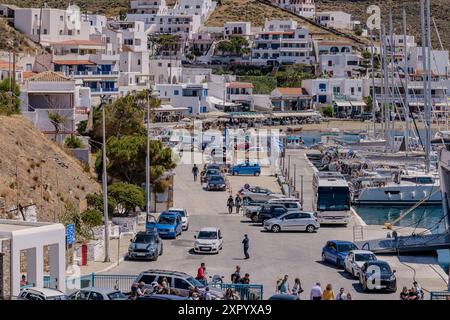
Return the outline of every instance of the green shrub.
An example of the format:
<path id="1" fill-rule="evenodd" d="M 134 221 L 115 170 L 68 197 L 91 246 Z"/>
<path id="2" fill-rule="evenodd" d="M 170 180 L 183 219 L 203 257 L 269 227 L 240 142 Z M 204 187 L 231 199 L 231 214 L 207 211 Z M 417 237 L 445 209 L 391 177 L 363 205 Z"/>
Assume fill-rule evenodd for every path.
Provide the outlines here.
<path id="1" fill-rule="evenodd" d="M 80 138 L 76 136 L 73 135 L 69 137 L 65 140 L 65 146 L 66 148 L 75 149 L 81 148 L 83 145 L 83 144 Z"/>
<path id="2" fill-rule="evenodd" d="M 333 115 L 333 108 L 329 105 L 325 106 L 322 110 L 322 114 L 326 117 L 332 117 Z"/>
<path id="3" fill-rule="evenodd" d="M 103 224 L 103 213 L 100 211 L 96 209 L 90 209 L 85 211 L 81 214 L 82 221 L 83 221 L 87 226 L 92 227 L 98 226 Z"/>

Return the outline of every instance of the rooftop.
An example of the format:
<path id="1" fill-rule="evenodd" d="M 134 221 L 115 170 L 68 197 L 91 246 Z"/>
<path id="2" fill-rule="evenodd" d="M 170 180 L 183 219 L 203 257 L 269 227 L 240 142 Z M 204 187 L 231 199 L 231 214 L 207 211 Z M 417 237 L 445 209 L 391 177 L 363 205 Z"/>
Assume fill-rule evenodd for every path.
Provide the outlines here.
<path id="1" fill-rule="evenodd" d="M 229 88 L 254 88 L 253 84 L 252 83 L 242 82 L 229 82 L 231 83 L 227 83 L 226 87 Z"/>
<path id="2" fill-rule="evenodd" d="M 9 61 L 6 61 L 0 60 L 0 70 L 7 70 L 11 69 L 12 71 L 13 67 L 13 64 L 8 62 Z M 22 70 L 22 68 L 20 66 L 16 65 L 16 70 Z"/>
<path id="3" fill-rule="evenodd" d="M 302 95 L 306 95 L 308 94 L 306 90 L 304 88 L 298 87 L 296 88 L 276 88 L 275 90 L 279 92 L 283 95 L 296 95 L 294 96 Z"/>
<path id="4" fill-rule="evenodd" d="M 61 74 L 51 71 L 46 71 L 37 74 L 34 76 L 30 77 L 27 81 L 36 82 L 64 82 L 71 81 L 71 79 L 66 77 Z"/>

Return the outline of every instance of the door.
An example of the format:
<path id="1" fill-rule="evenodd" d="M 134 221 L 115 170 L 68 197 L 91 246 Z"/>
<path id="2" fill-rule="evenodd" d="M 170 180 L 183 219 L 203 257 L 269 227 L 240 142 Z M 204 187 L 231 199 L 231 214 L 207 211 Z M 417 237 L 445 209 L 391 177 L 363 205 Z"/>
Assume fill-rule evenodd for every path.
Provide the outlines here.
<path id="1" fill-rule="evenodd" d="M 285 215 L 283 219 L 281 228 L 286 231 L 295 230 L 295 227 L 297 216 L 296 212 L 291 214 Z"/>
<path id="2" fill-rule="evenodd" d="M 310 222 L 311 217 L 309 214 L 305 213 L 297 213 L 297 217 L 295 221 L 296 230 L 299 231 L 305 231 L 307 226 L 308 225 L 309 225 L 311 221 Z"/>
<path id="3" fill-rule="evenodd" d="M 345 267 L 347 271 L 352 272 L 352 268 L 353 264 L 354 255 L 353 253 L 349 253 L 345 260 Z"/>
<path id="4" fill-rule="evenodd" d="M 189 291 L 191 287 L 191 285 L 185 280 L 181 278 L 175 278 L 174 281 L 174 285 L 173 287 L 180 295 L 185 296 L 189 296 Z"/>
<path id="5" fill-rule="evenodd" d="M 219 247 L 222 248 L 223 242 L 222 234 L 221 233 L 220 228 L 218 231 L 218 235 Z"/>

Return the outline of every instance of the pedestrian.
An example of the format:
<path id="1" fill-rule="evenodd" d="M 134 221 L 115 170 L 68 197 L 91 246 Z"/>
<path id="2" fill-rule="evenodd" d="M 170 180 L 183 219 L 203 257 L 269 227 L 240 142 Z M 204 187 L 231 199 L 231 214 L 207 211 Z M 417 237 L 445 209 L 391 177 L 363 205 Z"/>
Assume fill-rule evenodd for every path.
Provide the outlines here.
<path id="1" fill-rule="evenodd" d="M 302 288 L 301 283 L 299 278 L 295 278 L 293 287 L 292 288 L 292 294 L 298 296 L 296 297 L 300 298 L 300 294 L 305 291 Z"/>
<path id="2" fill-rule="evenodd" d="M 226 291 L 224 298 L 224 300 L 236 300 L 234 299 L 235 297 L 233 294 L 233 292 L 231 288 L 228 288 Z"/>
<path id="3" fill-rule="evenodd" d="M 213 300 L 212 297 L 212 296 L 210 292 L 210 288 L 207 286 L 205 289 L 204 299 L 207 300 Z"/>
<path id="4" fill-rule="evenodd" d="M 195 163 L 192 169 L 192 173 L 193 175 L 194 181 L 197 181 L 197 178 L 199 170 L 196 164 Z"/>
<path id="5" fill-rule="evenodd" d="M 278 278 L 276 282 L 276 284 L 275 293 L 278 294 L 280 293 L 280 285 L 282 281 L 282 278 Z"/>
<path id="6" fill-rule="evenodd" d="M 244 255 L 245 255 L 245 259 L 249 259 L 250 257 L 248 252 L 249 246 L 249 239 L 247 234 L 245 234 L 244 237 L 243 242 L 242 240 Z"/>
<path id="7" fill-rule="evenodd" d="M 241 297 L 244 300 L 249 300 L 249 298 L 250 292 L 248 288 L 244 287 L 242 287 L 240 291 Z M 250 277 L 249 273 L 246 273 L 242 279 L 240 280 L 240 284 L 245 285 L 249 285 L 250 283 Z"/>
<path id="8" fill-rule="evenodd" d="M 419 300 L 423 300 L 424 296 L 424 292 L 420 284 L 419 285 L 417 281 L 415 281 L 414 280 L 413 285 L 418 295 Z"/>
<path id="9" fill-rule="evenodd" d="M 206 280 L 206 268 L 205 263 L 202 262 L 199 268 L 198 267 L 197 275 L 196 279 L 202 282 L 205 282 Z"/>
<path id="10" fill-rule="evenodd" d="M 28 284 L 28 282 L 25 275 L 22 275 L 21 279 L 20 284 L 21 287 L 29 285 Z"/>
<path id="11" fill-rule="evenodd" d="M 345 293 L 345 289 L 344 288 L 340 288 L 340 290 L 338 294 L 336 296 L 336 300 L 347 300 L 347 293 Z"/>
<path id="12" fill-rule="evenodd" d="M 234 204 L 233 198 L 231 194 L 230 194 L 227 201 L 227 205 L 229 214 L 232 214 L 232 212 Z"/>
<path id="13" fill-rule="evenodd" d="M 352 300 L 352 297 L 350 293 L 351 292 L 347 293 L 347 300 Z"/>
<path id="14" fill-rule="evenodd" d="M 408 290 L 406 286 L 404 286 L 400 294 L 400 300 L 409 300 L 408 297 L 409 299 L 409 294 Z"/>
<path id="15" fill-rule="evenodd" d="M 322 297 L 323 291 L 319 282 L 317 282 L 312 288 L 310 292 L 310 300 L 322 300 Z"/>
<path id="16" fill-rule="evenodd" d="M 235 198 L 235 204 L 234 202 L 236 209 L 236 214 L 239 214 L 240 209 L 242 202 L 241 198 L 239 194 L 237 194 Z"/>
<path id="17" fill-rule="evenodd" d="M 322 298 L 324 300 L 335 300 L 335 297 L 333 289 L 331 284 L 327 284 L 326 288 L 323 293 Z"/>
<path id="18" fill-rule="evenodd" d="M 409 291 L 408 296 L 409 294 L 408 300 L 419 300 L 419 296 L 417 292 L 415 287 L 412 287 Z"/>
<path id="19" fill-rule="evenodd" d="M 241 278 L 239 282 L 242 284 L 250 284 L 250 280 L 249 276 L 250 277 L 249 273 L 246 273 L 243 278 Z"/>
<path id="20" fill-rule="evenodd" d="M 237 264 L 235 272 L 231 275 L 231 282 L 235 284 L 239 283 L 241 279 L 240 272 L 240 266 L 238 265 Z"/>
<path id="21" fill-rule="evenodd" d="M 289 294 L 290 292 L 290 290 L 288 280 L 288 275 L 285 275 L 279 286 L 279 290 L 280 294 Z"/>

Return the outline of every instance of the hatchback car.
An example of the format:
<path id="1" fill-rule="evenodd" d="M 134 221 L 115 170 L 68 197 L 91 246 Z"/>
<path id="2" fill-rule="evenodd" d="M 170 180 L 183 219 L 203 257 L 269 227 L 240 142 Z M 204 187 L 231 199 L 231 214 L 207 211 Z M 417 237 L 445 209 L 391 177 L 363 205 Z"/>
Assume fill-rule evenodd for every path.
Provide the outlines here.
<path id="1" fill-rule="evenodd" d="M 202 183 L 206 183 L 210 176 L 214 176 L 221 175 L 221 170 L 217 169 L 213 168 L 215 169 L 208 169 L 205 171 L 201 173 L 201 181 Z"/>
<path id="2" fill-rule="evenodd" d="M 317 221 L 317 219 L 312 212 L 289 212 L 278 217 L 274 218 L 264 221 L 264 229 L 276 233 L 282 231 L 305 231 L 311 233 L 319 229 L 320 225 Z"/>
<path id="3" fill-rule="evenodd" d="M 358 247 L 354 243 L 347 241 L 334 240 L 330 240 L 325 245 L 322 250 L 322 262 L 331 262 L 335 264 L 338 268 L 343 267 L 345 259 L 348 253 L 352 250 L 358 250 Z"/>
<path id="4" fill-rule="evenodd" d="M 211 175 L 213 176 L 209 176 L 209 177 L 206 184 L 206 190 L 211 191 L 215 190 L 218 191 L 226 191 L 226 182 L 223 176 L 219 175 Z"/>
<path id="5" fill-rule="evenodd" d="M 36 300 L 40 301 L 45 300 L 67 300 L 67 296 L 62 292 L 58 290 L 54 289 L 47 288 L 33 287 L 28 287 L 23 289 L 22 289 L 18 297 L 21 299 L 28 300 Z"/>
<path id="6" fill-rule="evenodd" d="M 246 162 L 233 166 L 231 169 L 231 174 L 234 175 L 250 175 L 259 176 L 261 173 L 261 168 L 259 164 L 250 162 Z"/>
<path id="7" fill-rule="evenodd" d="M 182 229 L 183 231 L 187 231 L 189 228 L 189 216 L 187 210 L 182 208 L 178 208 L 172 207 L 173 208 L 169 208 L 168 212 L 172 212 L 179 213 L 181 217 L 182 223 Z"/>
<path id="8" fill-rule="evenodd" d="M 364 291 L 385 290 L 389 291 L 396 292 L 397 289 L 396 276 L 395 277 L 396 270 L 392 270 L 388 263 L 384 261 L 378 260 L 373 261 L 369 261 L 365 262 L 361 268 L 359 277 L 359 281 L 362 286 Z"/>
<path id="9" fill-rule="evenodd" d="M 129 247 L 128 252 L 127 259 L 150 259 L 156 261 L 159 256 L 163 254 L 163 244 L 161 239 L 158 233 L 142 232 L 138 232 L 135 237 L 131 239 L 131 243 Z"/>
<path id="10" fill-rule="evenodd" d="M 76 291 L 69 295 L 68 300 L 126 300 L 127 296 L 119 290 L 104 288 L 92 287 L 88 287 Z"/>
<path id="11" fill-rule="evenodd" d="M 359 277 L 360 270 L 363 264 L 368 261 L 376 261 L 377 259 L 376 255 L 370 251 L 364 250 L 353 250 L 349 252 L 344 261 L 344 269 L 348 272 L 354 277 Z"/>
<path id="12" fill-rule="evenodd" d="M 156 225 L 158 232 L 161 237 L 175 238 L 182 233 L 182 224 L 181 217 L 179 213 L 171 212 L 161 212 Z"/>
<path id="13" fill-rule="evenodd" d="M 209 227 L 207 228 L 202 228 L 195 237 L 194 252 L 199 253 L 219 253 L 223 246 L 223 240 L 221 232 L 219 228 L 213 227 Z"/>
<path id="14" fill-rule="evenodd" d="M 284 195 L 280 193 L 276 193 L 266 188 L 256 186 L 252 186 L 248 188 L 242 188 L 239 192 L 244 202 L 244 203 L 252 201 L 268 201 L 272 199 L 277 199 L 285 197 Z"/>

